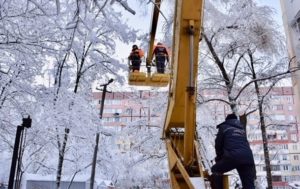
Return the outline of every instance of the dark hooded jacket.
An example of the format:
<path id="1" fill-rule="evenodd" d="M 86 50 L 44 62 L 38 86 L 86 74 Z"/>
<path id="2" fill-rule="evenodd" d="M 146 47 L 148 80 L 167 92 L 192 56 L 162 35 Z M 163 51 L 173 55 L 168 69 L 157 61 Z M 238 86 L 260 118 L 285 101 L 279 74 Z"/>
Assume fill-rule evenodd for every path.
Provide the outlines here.
<path id="1" fill-rule="evenodd" d="M 220 160 L 222 158 L 227 158 L 238 161 L 239 163 L 246 164 L 254 164 L 254 162 L 253 155 L 248 142 L 247 140 L 246 133 L 239 120 L 235 119 L 229 119 L 224 122 L 218 125 L 217 128 L 219 129 L 217 135 L 215 142 L 215 146 L 217 157 L 216 156 L 216 161 Z"/>

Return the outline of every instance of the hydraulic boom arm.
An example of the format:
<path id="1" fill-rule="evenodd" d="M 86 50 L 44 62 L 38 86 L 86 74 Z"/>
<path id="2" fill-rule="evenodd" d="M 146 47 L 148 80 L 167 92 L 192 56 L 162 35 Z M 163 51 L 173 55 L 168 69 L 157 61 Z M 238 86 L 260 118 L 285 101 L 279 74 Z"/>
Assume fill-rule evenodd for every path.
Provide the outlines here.
<path id="1" fill-rule="evenodd" d="M 176 0 L 175 9 L 174 30 L 173 35 L 172 58 L 169 91 L 169 100 L 164 124 L 163 137 L 166 143 L 168 156 L 171 184 L 173 189 L 206 189 L 205 181 L 209 181 L 207 173 L 203 170 L 202 157 L 198 152 L 198 144 L 196 136 L 196 94 L 199 44 L 203 15 L 203 10 L 204 0 Z M 158 19 L 161 0 L 155 0 L 155 5 L 152 20 L 147 64 L 148 66 L 152 57 L 152 52 Z M 228 188 L 228 178 L 223 179 L 225 188 Z M 151 72 L 148 69 L 148 74 Z"/>
<path id="2" fill-rule="evenodd" d="M 202 21 L 203 7 L 203 0 L 177 0 L 175 9 L 174 32 L 172 55 L 172 64 L 173 75 L 171 76 L 168 107 L 164 127 L 164 132 L 163 134 L 166 141 L 169 161 L 169 165 L 172 188 L 195 188 L 196 185 L 202 185 L 204 188 L 204 175 L 201 164 L 198 162 L 200 157 L 198 155 L 196 147 L 197 144 L 195 127 L 196 123 L 196 100 L 195 96 L 196 88 L 196 82 L 198 63 L 198 56 L 200 33 Z"/>

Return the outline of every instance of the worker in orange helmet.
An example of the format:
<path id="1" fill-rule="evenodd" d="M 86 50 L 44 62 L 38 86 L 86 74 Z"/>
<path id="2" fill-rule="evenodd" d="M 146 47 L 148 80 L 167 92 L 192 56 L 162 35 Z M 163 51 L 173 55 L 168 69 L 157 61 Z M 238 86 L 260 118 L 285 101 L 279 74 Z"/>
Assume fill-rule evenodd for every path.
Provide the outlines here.
<path id="1" fill-rule="evenodd" d="M 139 49 L 137 45 L 133 45 L 132 48 L 132 50 L 128 58 L 131 62 L 131 66 L 132 72 L 136 72 L 135 71 L 139 72 L 140 69 L 141 59 L 144 55 L 144 53 L 142 49 Z"/>
<path id="2" fill-rule="evenodd" d="M 153 51 L 153 55 L 155 55 L 155 58 L 157 70 L 158 73 L 164 73 L 165 71 L 165 61 L 169 62 L 169 57 L 167 49 L 162 43 L 158 42 L 156 46 Z"/>

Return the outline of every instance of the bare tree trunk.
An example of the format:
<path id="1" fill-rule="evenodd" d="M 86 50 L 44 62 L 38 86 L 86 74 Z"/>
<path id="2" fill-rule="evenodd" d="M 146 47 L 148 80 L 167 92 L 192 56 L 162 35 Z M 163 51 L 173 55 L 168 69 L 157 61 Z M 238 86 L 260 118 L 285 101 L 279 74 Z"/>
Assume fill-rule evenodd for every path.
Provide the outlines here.
<path id="1" fill-rule="evenodd" d="M 263 104 L 263 99 L 260 93 L 258 81 L 255 81 L 254 83 L 255 87 L 255 91 L 257 96 L 258 102 L 258 107 L 260 119 L 260 126 L 262 134 L 263 146 L 265 163 L 266 167 L 267 181 L 268 185 L 267 189 L 272 189 L 272 176 L 271 171 L 270 158 L 268 148 L 268 143 L 266 129 L 265 121 L 264 117 Z M 249 52 L 249 56 L 251 65 L 252 73 L 252 77 L 254 80 L 257 79 L 255 70 L 254 65 L 253 57 L 251 52 Z"/>
<path id="2" fill-rule="evenodd" d="M 56 189 L 60 189 L 60 185 L 62 172 L 63 164 L 64 159 L 65 151 L 66 146 L 69 132 L 70 131 L 69 128 L 65 128 L 65 131 L 64 138 L 62 146 L 61 146 L 59 141 L 58 142 L 59 152 L 59 156 L 57 172 L 56 183 Z M 57 139 L 59 140 L 59 138 Z"/>
<path id="3" fill-rule="evenodd" d="M 268 148 L 268 143 L 266 129 L 265 121 L 264 117 L 263 106 L 260 93 L 257 82 L 255 82 L 255 88 L 258 100 L 258 105 L 260 120 L 260 126 L 262 134 L 263 146 L 265 161 L 267 177 L 268 188 L 266 189 L 272 189 L 272 176 L 271 171 L 270 158 Z"/>

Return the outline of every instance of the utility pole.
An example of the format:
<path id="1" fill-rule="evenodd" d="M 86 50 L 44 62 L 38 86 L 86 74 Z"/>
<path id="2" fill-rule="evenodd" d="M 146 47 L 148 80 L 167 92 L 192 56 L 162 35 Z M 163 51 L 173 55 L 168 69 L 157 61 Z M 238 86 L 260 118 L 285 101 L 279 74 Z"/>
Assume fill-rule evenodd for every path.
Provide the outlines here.
<path id="1" fill-rule="evenodd" d="M 20 144 L 20 140 L 23 132 L 24 130 L 24 128 L 30 128 L 32 120 L 31 119 L 29 115 L 28 118 L 23 118 L 22 123 L 23 124 L 17 127 L 17 128 L 15 141 L 13 153 L 11 165 L 9 181 L 8 185 L 8 189 L 13 189 L 14 187 L 14 180 L 16 169 L 17 162 L 18 158 L 19 150 L 21 151 L 22 144 Z"/>
<path id="2" fill-rule="evenodd" d="M 99 134 L 100 136 L 99 130 L 96 135 L 96 142 L 94 150 L 92 165 L 91 173 L 90 188 L 90 189 L 94 189 L 95 172 L 96 166 L 97 156 L 99 140 Z M 103 87 L 103 90 L 98 88 L 95 89 L 100 90 L 104 91 L 102 93 L 101 105 L 100 110 L 100 119 L 102 119 L 104 106 L 104 103 L 107 90 L 107 86 L 115 80 L 111 79 L 108 82 L 108 83 L 100 85 L 100 87 Z"/>

